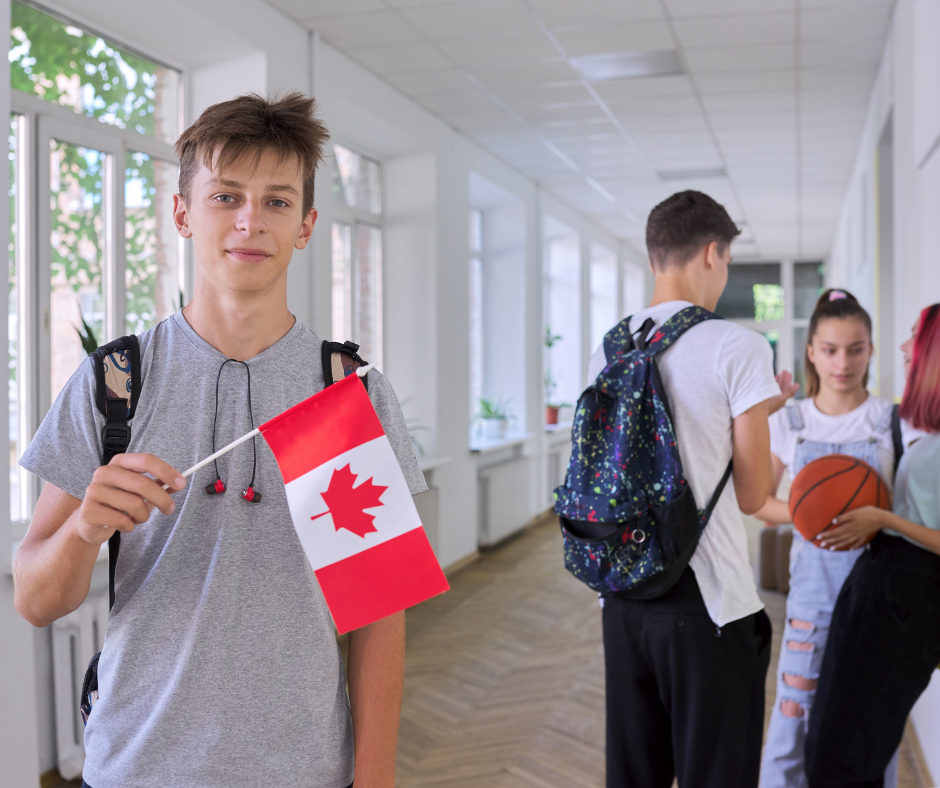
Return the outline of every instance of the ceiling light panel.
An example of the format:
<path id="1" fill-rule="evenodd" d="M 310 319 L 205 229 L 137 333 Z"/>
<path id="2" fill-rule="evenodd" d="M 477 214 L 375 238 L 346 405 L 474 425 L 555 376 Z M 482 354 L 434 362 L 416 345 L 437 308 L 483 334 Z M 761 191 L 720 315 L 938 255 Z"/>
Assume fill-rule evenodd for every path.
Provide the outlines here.
<path id="1" fill-rule="evenodd" d="M 709 168 L 692 168 L 686 169 L 664 170 L 656 171 L 659 178 L 665 182 L 699 180 L 711 180 L 727 178 L 727 172 L 724 167 L 713 167 Z"/>
<path id="2" fill-rule="evenodd" d="M 571 58 L 572 65 L 588 82 L 603 82 L 613 80 L 634 79 L 681 74 L 683 71 L 678 52 L 672 49 L 588 55 Z"/>

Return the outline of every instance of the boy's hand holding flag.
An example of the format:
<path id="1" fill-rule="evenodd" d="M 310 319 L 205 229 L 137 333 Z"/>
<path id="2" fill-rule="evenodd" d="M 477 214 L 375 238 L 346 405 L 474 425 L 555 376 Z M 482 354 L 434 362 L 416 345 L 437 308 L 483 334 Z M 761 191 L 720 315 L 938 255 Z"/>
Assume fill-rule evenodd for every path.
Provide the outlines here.
<path id="1" fill-rule="evenodd" d="M 404 476 L 359 375 L 353 374 L 299 403 L 185 472 L 185 476 L 259 432 L 271 447 L 283 477 L 292 519 L 305 553 L 317 577 L 339 634 L 354 630 L 450 589 L 424 532 Z"/>

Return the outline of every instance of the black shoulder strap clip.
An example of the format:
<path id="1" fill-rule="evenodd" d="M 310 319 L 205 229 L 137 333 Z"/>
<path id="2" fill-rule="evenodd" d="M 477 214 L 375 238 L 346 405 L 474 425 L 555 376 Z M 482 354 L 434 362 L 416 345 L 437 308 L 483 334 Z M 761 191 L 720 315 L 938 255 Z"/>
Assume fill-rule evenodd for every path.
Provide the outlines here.
<path id="1" fill-rule="evenodd" d="M 899 404 L 894 404 L 891 410 L 891 432 L 894 451 L 894 473 L 896 477 L 899 464 L 904 453 L 904 448 L 900 417 L 899 412 Z"/>
<path id="2" fill-rule="evenodd" d="M 360 346 L 348 340 L 342 343 L 323 341 L 322 346 L 322 364 L 325 388 L 352 374 L 361 367 L 369 364 L 357 354 Z M 362 379 L 368 392 L 368 377 Z"/>
<path id="3" fill-rule="evenodd" d="M 101 465 L 107 465 L 115 455 L 126 452 L 131 436 L 129 421 L 134 416 L 140 392 L 140 352 L 139 343 L 136 336 L 131 335 L 120 338 L 98 348 L 90 357 L 94 368 L 96 383 L 95 404 L 106 420 L 102 433 Z M 109 540 L 109 607 L 113 607 L 115 599 L 114 583 L 116 566 L 120 547 L 120 532 L 116 530 Z"/>

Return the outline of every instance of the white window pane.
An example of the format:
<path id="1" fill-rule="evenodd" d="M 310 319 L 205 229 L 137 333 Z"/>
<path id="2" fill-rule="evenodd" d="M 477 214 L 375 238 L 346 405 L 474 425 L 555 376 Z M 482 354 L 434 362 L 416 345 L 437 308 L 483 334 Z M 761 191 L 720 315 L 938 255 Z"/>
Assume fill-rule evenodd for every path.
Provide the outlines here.
<path id="1" fill-rule="evenodd" d="M 469 336 L 470 396 L 470 409 L 471 417 L 477 413 L 480 399 L 484 396 L 484 353 L 483 264 L 481 259 L 477 257 L 471 257 L 469 263 Z"/>
<path id="2" fill-rule="evenodd" d="M 22 254 L 21 243 L 22 218 L 20 214 L 18 200 L 18 180 L 20 176 L 19 143 L 22 132 L 22 117 L 14 114 L 10 117 L 8 157 L 10 173 L 8 190 L 10 210 L 10 227 L 8 257 L 8 398 L 10 509 L 11 523 L 23 520 L 28 516 L 25 491 L 25 473 L 17 464 L 25 446 L 21 428 L 21 417 L 22 377 L 20 372 L 19 319 L 20 284 L 19 263 Z"/>
<path id="3" fill-rule="evenodd" d="M 379 163 L 339 145 L 334 145 L 334 192 L 339 199 L 349 206 L 377 214 L 382 213 L 380 169 Z"/>
<path id="4" fill-rule="evenodd" d="M 73 24 L 22 3 L 13 2 L 11 12 L 11 42 L 8 54 L 11 68 L 11 87 L 119 127 L 132 129 L 172 144 L 179 134 L 179 103 L 180 75 L 178 71 L 159 64 L 83 30 Z"/>
<path id="5" fill-rule="evenodd" d="M 481 252 L 483 247 L 483 216 L 482 211 L 473 208 L 469 213 L 469 247 L 471 251 L 477 252 Z"/>
<path id="6" fill-rule="evenodd" d="M 631 316 L 641 311 L 646 306 L 644 273 L 639 267 L 628 263 L 625 267 L 623 285 L 623 317 Z"/>
<path id="7" fill-rule="evenodd" d="M 342 342 L 352 338 L 350 319 L 351 281 L 351 228 L 349 224 L 335 222 L 332 226 L 332 341 Z"/>
<path id="8" fill-rule="evenodd" d="M 551 335 L 558 337 L 548 351 L 547 368 L 556 384 L 555 392 L 558 402 L 575 403 L 583 387 L 581 367 L 581 327 L 580 240 L 577 235 L 550 240 L 547 245 L 547 297 L 546 322 Z"/>
<path id="9" fill-rule="evenodd" d="M 360 353 L 364 359 L 381 367 L 382 363 L 382 338 L 381 245 L 381 228 L 363 223 L 357 223 L 355 231 L 354 287 L 355 291 L 353 320 L 355 341 L 360 345 Z"/>
<path id="10" fill-rule="evenodd" d="M 50 319 L 51 347 L 51 394 L 53 401 L 74 372 L 87 356 L 87 351 L 104 342 L 105 311 L 102 270 L 106 243 L 102 202 L 107 158 L 102 152 L 52 140 L 51 145 L 51 242 L 52 251 Z M 85 325 L 91 332 L 85 348 L 80 334 Z"/>
<path id="11" fill-rule="evenodd" d="M 592 248 L 592 258 L 590 270 L 591 306 L 591 338 L 590 345 L 592 353 L 600 344 L 605 335 L 617 322 L 616 308 L 617 286 L 617 262 L 614 253 L 595 244 Z"/>
<path id="12" fill-rule="evenodd" d="M 172 203 L 178 180 L 179 168 L 140 153 L 128 152 L 125 168 L 126 308 L 126 332 L 139 334 L 181 309 L 180 271 L 180 239 L 173 220 Z"/>

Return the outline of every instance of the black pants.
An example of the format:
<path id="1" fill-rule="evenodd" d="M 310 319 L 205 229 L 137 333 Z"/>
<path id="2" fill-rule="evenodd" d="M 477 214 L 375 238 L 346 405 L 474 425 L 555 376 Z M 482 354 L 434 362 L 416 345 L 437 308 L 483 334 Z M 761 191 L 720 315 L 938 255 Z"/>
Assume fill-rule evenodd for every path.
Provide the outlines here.
<path id="1" fill-rule="evenodd" d="M 845 583 L 836 604 L 806 739 L 806 772 L 811 788 L 881 788 L 886 766 L 901 742 L 905 721 L 940 660 L 940 557 L 897 537 L 879 534 L 855 565 Z"/>
<path id="2" fill-rule="evenodd" d="M 642 602 L 607 596 L 604 601 L 603 621 L 606 673 L 607 730 L 606 737 L 607 788 L 669 788 L 676 775 L 682 788 L 755 788 L 758 784 L 765 700 L 765 682 L 771 654 L 771 623 L 763 611 L 719 628 L 709 618 L 692 570 L 687 568 L 676 586 L 660 599 Z"/>

